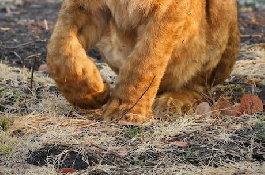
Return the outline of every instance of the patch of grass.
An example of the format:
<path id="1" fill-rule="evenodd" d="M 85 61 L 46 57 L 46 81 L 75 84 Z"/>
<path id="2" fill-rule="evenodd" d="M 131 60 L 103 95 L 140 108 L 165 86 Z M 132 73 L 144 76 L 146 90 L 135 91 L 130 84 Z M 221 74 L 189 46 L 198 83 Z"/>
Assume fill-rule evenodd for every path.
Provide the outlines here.
<path id="1" fill-rule="evenodd" d="M 18 140 L 13 138 L 13 137 L 6 133 L 2 131 L 0 133 L 0 154 L 9 154 L 13 151 L 14 147 L 18 144 Z"/>
<path id="2" fill-rule="evenodd" d="M 142 128 L 138 126 L 131 126 L 127 127 L 123 127 L 124 137 L 125 135 L 125 137 L 130 139 L 139 134 L 142 132 Z"/>
<path id="3" fill-rule="evenodd" d="M 1 127 L 3 131 L 7 131 L 9 128 L 11 124 L 11 120 L 9 118 L 5 117 L 3 117 L 0 122 L 1 123 Z"/>
<path id="4" fill-rule="evenodd" d="M 187 153 L 183 153 L 183 155 L 179 156 L 179 160 L 185 162 L 192 162 L 196 161 L 196 157 L 194 152 L 185 152 Z"/>
<path id="5" fill-rule="evenodd" d="M 136 165 L 141 166 L 145 166 L 146 165 L 144 161 L 145 160 L 139 159 L 138 158 L 135 162 Z"/>
<path id="6" fill-rule="evenodd" d="M 256 135 L 256 140 L 262 140 L 260 141 L 265 142 L 265 123 L 263 122 L 257 122 L 254 127 L 255 130 L 258 130 L 258 133 Z"/>
<path id="7" fill-rule="evenodd" d="M 246 92 L 245 88 L 240 85 L 235 83 L 236 84 L 229 84 L 229 85 L 222 88 L 221 87 L 221 91 L 226 92 L 232 93 L 233 92 L 237 92 L 241 93 L 241 97 L 242 96 L 246 93 L 245 90 Z"/>
<path id="8" fill-rule="evenodd" d="M 265 120 L 265 114 L 257 114 L 257 117 L 259 120 L 264 122 Z"/>
<path id="9" fill-rule="evenodd" d="M 17 100 L 21 99 L 20 98 L 20 92 L 18 91 L 17 90 L 14 94 L 14 98 Z"/>

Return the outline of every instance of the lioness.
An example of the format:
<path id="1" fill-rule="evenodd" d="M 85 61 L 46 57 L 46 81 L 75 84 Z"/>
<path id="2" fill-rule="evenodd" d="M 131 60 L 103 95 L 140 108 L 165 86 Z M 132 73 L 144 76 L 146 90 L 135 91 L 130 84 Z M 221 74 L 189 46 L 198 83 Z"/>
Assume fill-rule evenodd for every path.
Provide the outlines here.
<path id="1" fill-rule="evenodd" d="M 158 111 L 169 109 L 176 113 L 180 113 L 195 101 L 201 99 L 207 88 L 222 83 L 230 74 L 239 51 L 240 39 L 237 17 L 237 7 L 236 0 L 64 0 L 54 31 L 48 46 L 48 55 L 47 60 L 49 73 L 56 83 L 59 89 L 69 102 L 82 108 L 98 108 L 107 102 L 103 117 L 106 121 L 123 119 L 134 122 L 148 121 L 152 116 L 152 107 Z M 86 56 L 86 51 L 95 45 L 99 47 L 101 54 L 110 67 L 118 74 L 118 79 L 115 87 L 111 93 L 109 86 L 102 78 L 93 61 Z"/>

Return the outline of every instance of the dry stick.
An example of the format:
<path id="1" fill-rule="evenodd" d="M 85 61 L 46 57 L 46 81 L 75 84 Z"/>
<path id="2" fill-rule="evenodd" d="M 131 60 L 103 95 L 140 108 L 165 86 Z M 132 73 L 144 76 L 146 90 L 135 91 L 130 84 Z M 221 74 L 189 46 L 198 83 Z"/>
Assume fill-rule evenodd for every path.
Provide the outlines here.
<path id="1" fill-rule="evenodd" d="M 38 54 L 26 56 L 23 60 L 28 59 L 35 57 L 38 57 L 42 55 L 43 54 L 39 53 Z"/>
<path id="2" fill-rule="evenodd" d="M 153 83 L 156 76 L 154 76 L 151 82 L 147 88 L 146 89 L 137 100 L 132 106 L 123 113 L 122 117 L 124 117 L 129 111 L 133 109 L 140 100 L 150 88 Z"/>
<path id="3" fill-rule="evenodd" d="M 25 46 L 26 45 L 27 45 L 39 42 L 46 42 L 46 40 L 38 40 L 34 41 L 22 44 L 12 47 L 8 47 L 1 45 L 0 44 L 0 48 L 7 49 L 14 49 Z"/>
<path id="4" fill-rule="evenodd" d="M 32 86 L 33 82 L 33 75 L 36 62 L 36 57 L 38 57 L 42 55 L 43 54 L 39 53 L 38 54 L 26 56 L 23 60 L 32 58 L 33 56 L 34 58 L 34 62 L 32 67 L 31 76 L 31 82 L 30 89 L 32 92 L 32 88 L 33 84 Z"/>
<path id="5" fill-rule="evenodd" d="M 31 72 L 31 81 L 30 88 L 32 92 L 33 84 L 33 78 L 34 70 L 36 63 L 36 57 L 40 56 L 38 53 L 37 55 L 33 55 L 34 57 L 34 61 Z"/>
<path id="6" fill-rule="evenodd" d="M 36 56 L 34 59 L 33 67 L 32 65 L 31 77 L 31 81 L 30 88 L 32 92 L 33 84 L 33 78 L 34 70 L 36 62 Z"/>
<path id="7" fill-rule="evenodd" d="M 262 34 L 259 34 L 255 35 L 240 35 L 241 38 L 245 38 L 256 37 L 262 37 L 264 35 Z"/>
<path id="8" fill-rule="evenodd" d="M 44 21 L 45 29 L 48 30 L 48 28 L 49 30 L 48 25 L 46 18 Z"/>
<path id="9" fill-rule="evenodd" d="M 174 140 L 180 139 L 191 135 L 191 134 L 196 133 L 202 131 L 202 130 L 212 126 L 215 126 L 213 125 L 208 125 L 210 126 L 206 126 L 200 129 L 193 131 L 190 132 L 185 134 L 180 135 L 180 136 L 168 138 L 169 139 L 165 139 L 165 143 L 169 143 Z"/>
<path id="10" fill-rule="evenodd" d="M 166 143 L 168 143 L 173 140 L 176 140 L 181 138 L 186 137 L 194 133 L 199 132 L 203 129 L 209 127 L 208 125 L 207 127 L 205 127 L 199 130 L 192 131 L 186 134 L 183 134 L 177 137 L 172 137 L 165 140 Z"/>

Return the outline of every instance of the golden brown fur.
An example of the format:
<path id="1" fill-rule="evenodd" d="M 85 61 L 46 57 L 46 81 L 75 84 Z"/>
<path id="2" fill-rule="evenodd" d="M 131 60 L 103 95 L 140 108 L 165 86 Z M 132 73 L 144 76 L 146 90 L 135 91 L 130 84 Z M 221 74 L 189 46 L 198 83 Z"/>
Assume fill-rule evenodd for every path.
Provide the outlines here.
<path id="1" fill-rule="evenodd" d="M 169 109 L 177 113 L 181 112 L 195 101 L 201 98 L 207 87 L 222 83 L 230 74 L 239 50 L 240 43 L 237 16 L 236 0 L 65 0 L 60 11 L 57 23 L 49 44 L 47 61 L 50 75 L 53 77 L 59 88 L 68 101 L 77 106 L 84 108 L 98 108 L 108 102 L 103 114 L 104 120 L 120 119 L 126 115 L 125 120 L 138 122 L 145 121 L 152 117 L 152 106 L 158 111 Z M 118 75 L 118 80 L 112 94 L 108 85 L 102 78 L 93 61 L 86 56 L 86 51 L 95 45 L 99 47 L 101 53 L 107 63 Z"/>

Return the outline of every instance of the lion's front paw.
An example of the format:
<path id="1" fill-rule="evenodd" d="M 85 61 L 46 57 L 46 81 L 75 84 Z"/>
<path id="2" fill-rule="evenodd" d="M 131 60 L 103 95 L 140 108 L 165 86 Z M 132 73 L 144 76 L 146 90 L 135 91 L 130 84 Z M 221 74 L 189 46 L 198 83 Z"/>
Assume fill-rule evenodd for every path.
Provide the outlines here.
<path id="1" fill-rule="evenodd" d="M 151 119 L 152 115 L 151 109 L 148 110 L 148 109 L 140 105 L 141 106 L 137 106 L 138 104 L 134 105 L 136 104 L 129 105 L 131 104 L 125 104 L 121 102 L 123 101 L 117 98 L 113 98 L 115 99 L 110 100 L 105 109 L 103 113 L 103 120 L 106 121 L 113 121 L 124 120 L 128 122 L 136 122 L 138 123 L 147 122 Z"/>

